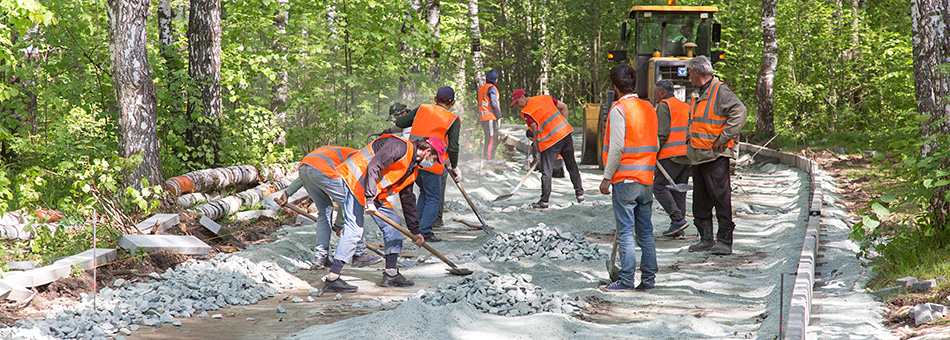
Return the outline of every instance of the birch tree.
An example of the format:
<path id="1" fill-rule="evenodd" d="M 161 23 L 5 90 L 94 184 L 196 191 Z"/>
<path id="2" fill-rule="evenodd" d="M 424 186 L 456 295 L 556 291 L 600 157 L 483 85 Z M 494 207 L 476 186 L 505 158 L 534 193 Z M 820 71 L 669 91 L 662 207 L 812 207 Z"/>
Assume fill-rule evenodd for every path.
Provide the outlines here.
<path id="1" fill-rule="evenodd" d="M 130 157 L 141 154 L 143 161 L 134 168 L 124 174 L 123 183 L 128 186 L 141 187 L 143 179 L 147 179 L 151 186 L 162 182 L 163 178 L 161 170 L 157 132 L 156 103 L 155 91 L 151 76 L 151 70 L 146 51 L 146 20 L 150 0 L 108 0 L 107 5 L 109 24 L 109 42 L 114 92 L 119 115 L 118 142 L 119 156 Z"/>
<path id="2" fill-rule="evenodd" d="M 188 105 L 188 116 L 197 122 L 196 128 L 192 129 L 189 137 L 193 147 L 204 150 L 205 163 L 217 163 L 219 146 L 220 132 L 218 124 L 222 116 L 221 109 L 222 105 L 220 81 L 221 77 L 221 0 L 190 0 L 189 25 L 187 32 L 189 44 L 189 75 L 195 84 L 197 91 L 196 98 L 190 98 Z"/>
<path id="3" fill-rule="evenodd" d="M 484 71 L 484 66 L 482 58 L 481 41 L 481 34 L 478 13 L 479 13 L 478 0 L 468 0 L 468 12 L 470 20 L 469 30 L 472 40 L 471 47 L 472 54 L 473 66 L 475 70 L 476 84 L 476 88 L 478 88 L 486 82 Z"/>
<path id="4" fill-rule="evenodd" d="M 921 127 L 921 136 L 923 140 L 933 139 L 922 146 L 921 152 L 924 157 L 929 156 L 942 148 L 947 148 L 945 144 L 950 133 L 950 68 L 950 43 L 950 4 L 945 0 L 911 0 L 913 59 L 916 97 L 918 113 L 928 117 Z M 936 186 L 930 202 L 934 217 L 933 226 L 944 229 L 950 226 L 950 192 L 947 185 Z M 939 170 L 950 170 L 950 159 L 945 158 L 940 161 Z"/>
<path id="5" fill-rule="evenodd" d="M 777 65 L 778 49 L 775 15 L 777 0 L 762 0 L 761 23 L 763 46 L 763 51 L 760 68 L 756 84 L 757 119 L 755 125 L 755 133 L 761 138 L 770 138 L 775 134 L 774 123 L 774 107 L 773 103 L 774 85 L 774 78 Z"/>

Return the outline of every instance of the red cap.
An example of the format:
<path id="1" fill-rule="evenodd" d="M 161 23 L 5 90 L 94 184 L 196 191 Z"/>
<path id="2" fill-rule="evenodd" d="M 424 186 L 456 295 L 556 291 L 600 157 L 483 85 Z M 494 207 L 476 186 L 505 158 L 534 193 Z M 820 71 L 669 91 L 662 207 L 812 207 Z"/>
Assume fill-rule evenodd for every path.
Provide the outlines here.
<path id="1" fill-rule="evenodd" d="M 440 163 L 444 164 L 445 156 L 445 152 L 446 148 L 440 138 L 434 137 L 429 137 L 425 139 L 429 145 L 436 151 L 437 155 L 436 161 Z"/>
<path id="2" fill-rule="evenodd" d="M 526 91 L 523 89 L 518 89 L 516 90 L 515 90 L 511 97 L 512 97 L 512 101 L 509 107 L 513 107 L 518 99 L 525 95 Z"/>

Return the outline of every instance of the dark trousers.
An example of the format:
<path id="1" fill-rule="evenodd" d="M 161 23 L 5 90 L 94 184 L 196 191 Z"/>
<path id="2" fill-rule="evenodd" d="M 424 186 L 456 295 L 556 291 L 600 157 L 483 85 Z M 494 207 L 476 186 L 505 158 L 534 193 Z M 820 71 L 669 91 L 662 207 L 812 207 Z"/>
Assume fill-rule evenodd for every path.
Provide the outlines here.
<path id="1" fill-rule="evenodd" d="M 729 169 L 729 157 L 720 157 L 713 161 L 692 166 L 693 183 L 694 187 L 693 196 L 693 216 L 698 221 L 707 221 L 711 224 L 713 215 L 711 210 L 715 208 L 719 227 L 716 240 L 731 245 L 734 225 L 732 218 L 731 191 L 731 183 Z"/>
<path id="2" fill-rule="evenodd" d="M 653 195 L 670 217 L 671 221 L 678 221 L 684 219 L 686 206 L 686 193 L 671 190 L 665 186 L 671 184 L 658 168 L 655 171 L 654 185 L 652 189 Z M 688 164 L 680 164 L 672 161 L 672 158 L 658 160 L 658 162 L 667 172 L 676 184 L 683 184 L 687 183 L 691 172 L 691 166 Z"/>
<path id="3" fill-rule="evenodd" d="M 540 161 L 542 176 L 542 189 L 541 202 L 548 202 L 551 194 L 552 175 L 554 168 L 557 163 L 557 156 L 561 155 L 568 171 L 575 190 L 575 196 L 583 195 L 584 191 L 581 180 L 578 167 L 574 155 L 573 139 L 571 134 L 568 134 L 559 141 L 547 149 L 540 152 Z"/>
<path id="4" fill-rule="evenodd" d="M 488 120 L 486 121 L 481 121 L 480 123 L 483 129 L 484 135 L 484 139 L 482 147 L 482 155 L 484 155 L 486 160 L 490 160 L 494 158 L 495 154 L 495 147 L 497 146 L 498 134 L 498 120 Z"/>

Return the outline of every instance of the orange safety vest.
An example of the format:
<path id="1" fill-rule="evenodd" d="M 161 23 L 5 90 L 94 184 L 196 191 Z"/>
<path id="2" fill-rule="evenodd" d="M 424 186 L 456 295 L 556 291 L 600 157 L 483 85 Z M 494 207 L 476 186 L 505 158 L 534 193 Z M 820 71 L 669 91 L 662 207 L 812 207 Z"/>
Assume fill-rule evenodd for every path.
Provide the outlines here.
<path id="1" fill-rule="evenodd" d="M 658 126 L 656 112 L 649 102 L 636 98 L 622 98 L 615 103 L 612 108 L 621 105 L 624 112 L 625 130 L 624 150 L 618 167 L 612 178 L 612 183 L 617 183 L 626 180 L 632 180 L 651 186 L 654 182 L 654 173 L 657 156 L 657 136 Z M 607 122 L 602 155 L 603 163 L 607 163 L 610 140 L 610 121 L 608 118 Z"/>
<path id="2" fill-rule="evenodd" d="M 670 132 L 666 141 L 661 147 L 658 155 L 658 159 L 663 159 L 686 155 L 686 138 L 690 106 L 684 102 L 674 97 L 660 101 L 668 105 L 671 117 L 670 126 Z"/>
<path id="3" fill-rule="evenodd" d="M 522 118 L 529 116 L 537 122 L 539 131 L 533 131 L 537 139 L 540 151 L 543 151 L 555 144 L 573 131 L 572 127 L 560 113 L 550 96 L 546 95 L 540 95 L 531 98 L 521 112 Z"/>
<path id="4" fill-rule="evenodd" d="M 377 184 L 377 200 L 383 201 L 385 206 L 392 207 L 384 199 L 392 194 L 400 191 L 415 182 L 417 167 L 409 168 L 415 153 L 414 147 L 411 142 L 391 134 L 384 134 L 357 152 L 353 153 L 342 163 L 335 167 L 361 205 L 366 206 L 365 190 L 363 185 L 365 181 L 365 174 L 369 164 L 375 154 L 372 148 L 373 143 L 384 138 L 395 138 L 406 143 L 407 147 L 406 155 L 381 171 L 381 178 Z"/>
<path id="5" fill-rule="evenodd" d="M 479 121 L 497 120 L 497 117 L 494 115 L 488 95 L 488 89 L 494 87 L 496 90 L 496 96 L 498 92 L 497 87 L 493 84 L 489 83 L 485 83 L 478 91 L 479 113 Z"/>
<path id="6" fill-rule="evenodd" d="M 459 121 L 459 117 L 442 107 L 434 104 L 423 104 L 418 109 L 413 121 L 409 139 L 412 140 L 422 139 L 428 137 L 435 137 L 440 138 L 445 146 L 449 145 L 447 138 L 447 133 L 450 127 L 457 121 Z M 422 169 L 442 175 L 444 167 L 442 163 L 437 162 L 431 167 Z"/>
<path id="7" fill-rule="evenodd" d="M 688 143 L 692 147 L 696 149 L 712 149 L 712 145 L 718 138 L 725 127 L 727 121 L 727 117 L 722 117 L 715 114 L 717 92 L 724 82 L 713 80 L 709 87 L 709 93 L 708 98 L 697 102 L 697 98 L 693 97 L 691 102 Z M 726 145 L 728 147 L 734 147 L 734 140 L 730 140 Z"/>
<path id="8" fill-rule="evenodd" d="M 357 150 L 353 148 L 327 145 L 315 149 L 303 158 L 300 165 L 307 164 L 317 169 L 330 178 L 341 178 L 335 168 L 345 160 L 347 156 Z"/>

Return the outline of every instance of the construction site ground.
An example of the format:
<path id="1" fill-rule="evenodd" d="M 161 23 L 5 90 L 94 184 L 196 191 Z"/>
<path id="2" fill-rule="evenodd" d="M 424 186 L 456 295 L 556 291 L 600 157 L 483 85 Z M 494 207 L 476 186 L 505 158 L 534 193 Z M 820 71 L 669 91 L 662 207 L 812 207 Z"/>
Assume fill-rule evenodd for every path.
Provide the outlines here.
<path id="1" fill-rule="evenodd" d="M 221 319 L 201 318 L 181 319 L 182 326 L 140 327 L 128 339 L 358 339 L 377 338 L 466 339 L 499 338 L 512 339 L 641 338 L 645 339 L 734 338 L 775 339 L 779 334 L 779 311 L 791 296 L 793 276 L 786 276 L 784 288 L 779 285 L 782 275 L 796 271 L 808 209 L 808 174 L 761 158 L 754 163 L 736 168 L 732 178 L 734 217 L 737 224 L 733 256 L 719 256 L 688 252 L 686 248 L 697 240 L 696 228 L 690 227 L 685 238 L 669 239 L 659 235 L 669 226 L 669 218 L 655 201 L 653 217 L 659 271 L 653 291 L 630 293 L 606 293 L 598 290 L 607 276 L 604 260 L 580 261 L 527 258 L 514 262 L 457 261 L 457 265 L 476 271 L 531 274 L 534 285 L 586 300 L 591 306 L 575 316 L 547 313 L 516 317 L 505 317 L 485 314 L 468 305 L 427 306 L 416 298 L 387 307 L 355 308 L 350 305 L 383 296 L 391 298 L 407 297 L 421 290 L 432 292 L 442 283 L 453 283 L 460 278 L 444 271 L 447 267 L 422 249 L 405 243 L 404 260 L 428 259 L 415 267 L 400 270 L 417 284 L 407 288 L 383 288 L 376 285 L 381 277 L 382 263 L 362 268 L 344 267 L 344 279 L 360 288 L 357 293 L 344 293 L 338 302 L 330 292 L 310 302 L 291 303 L 293 296 L 305 299 L 312 288 L 320 288 L 326 271 L 308 269 L 315 237 L 313 225 L 283 226 L 260 238 L 267 240 L 236 253 L 255 261 L 272 261 L 296 276 L 295 287 L 254 305 L 230 306 L 211 313 L 224 315 Z M 609 195 L 602 195 L 596 190 L 603 173 L 594 165 L 581 165 L 587 202 L 577 204 L 568 178 L 554 178 L 550 209 L 540 210 L 528 208 L 540 195 L 540 174 L 535 172 L 511 199 L 492 203 L 493 198 L 509 192 L 525 174 L 525 156 L 514 152 L 507 162 L 463 162 L 463 185 L 487 223 L 501 234 L 543 225 L 586 236 L 606 256 L 610 252 L 615 223 Z M 826 206 L 843 208 L 829 209 L 836 222 L 825 225 L 828 234 L 827 271 L 834 275 L 820 280 L 818 303 L 826 306 L 816 316 L 822 321 L 813 327 L 819 338 L 895 338 L 882 324 L 884 308 L 862 289 L 871 272 L 858 265 L 854 257 L 855 244 L 846 239 L 849 215 L 840 198 L 832 192 L 826 199 Z M 491 236 L 482 231 L 458 189 L 449 181 L 446 190 L 445 226 L 435 230 L 445 241 L 431 245 L 452 256 L 476 253 Z M 379 246 L 382 240 L 373 220 L 367 219 L 364 238 Z M 821 184 L 834 189 L 834 181 Z M 575 135 L 577 149 L 582 143 Z M 280 305 L 287 313 L 277 313 Z"/>

